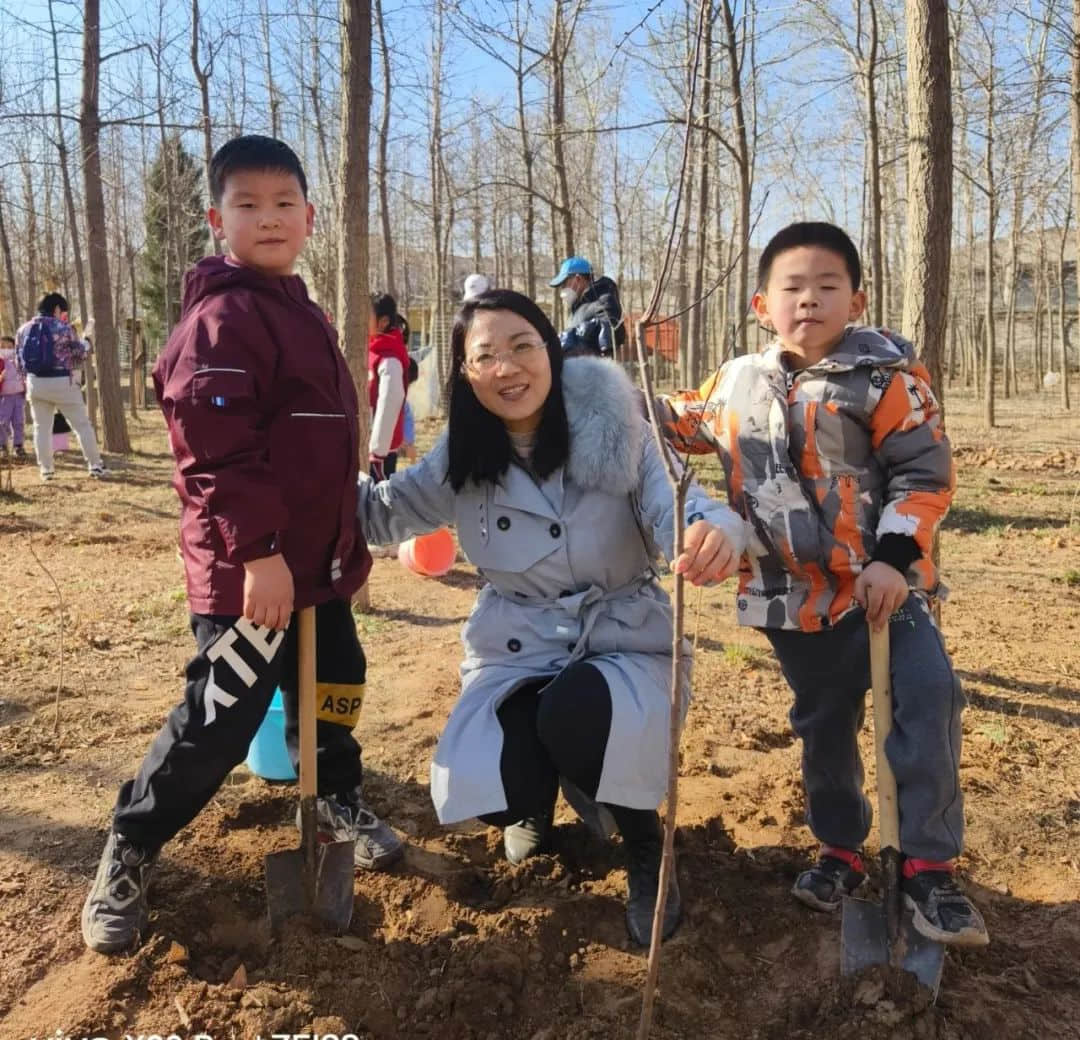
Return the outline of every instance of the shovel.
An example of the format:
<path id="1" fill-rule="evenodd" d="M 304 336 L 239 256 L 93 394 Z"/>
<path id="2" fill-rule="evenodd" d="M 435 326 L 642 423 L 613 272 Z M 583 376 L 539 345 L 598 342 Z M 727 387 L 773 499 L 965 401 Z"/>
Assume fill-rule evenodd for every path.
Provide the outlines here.
<path id="1" fill-rule="evenodd" d="M 339 933 L 347 929 L 351 919 L 354 899 L 354 841 L 320 843 L 317 838 L 316 695 L 316 652 L 315 609 L 309 606 L 298 613 L 299 745 L 299 783 L 301 799 L 301 841 L 299 849 L 268 854 L 264 859 L 269 915 L 272 930 L 276 930 L 287 918 L 296 915 L 317 917 Z"/>
<path id="2" fill-rule="evenodd" d="M 879 824 L 883 881 L 883 900 L 882 905 L 866 900 L 845 896 L 842 908 L 842 974 L 854 974 L 876 964 L 888 964 L 912 974 L 937 997 L 943 966 L 944 946 L 920 934 L 913 925 L 911 912 L 901 907 L 899 818 L 896 781 L 885 752 L 886 740 L 892 727 L 893 711 L 890 672 L 889 628 L 887 624 L 881 631 L 869 630 L 875 747 L 879 801 Z"/>

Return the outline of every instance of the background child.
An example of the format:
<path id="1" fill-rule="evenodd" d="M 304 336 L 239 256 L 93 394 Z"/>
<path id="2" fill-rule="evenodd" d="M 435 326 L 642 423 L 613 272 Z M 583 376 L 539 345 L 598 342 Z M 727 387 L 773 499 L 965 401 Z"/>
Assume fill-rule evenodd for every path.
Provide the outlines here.
<path id="1" fill-rule="evenodd" d="M 399 316 L 395 299 L 386 293 L 372 295 L 372 309 L 369 325 L 369 399 L 372 415 L 369 449 L 369 464 L 371 479 L 380 480 L 392 474 L 396 465 L 396 452 L 402 441 L 403 431 L 403 409 L 407 387 L 408 354 L 402 328 L 403 319 Z"/>
<path id="2" fill-rule="evenodd" d="M 62 294 L 52 291 L 39 301 L 37 315 L 19 329 L 16 335 L 16 367 L 26 380 L 26 389 L 34 424 L 34 447 L 42 481 L 53 479 L 53 425 L 57 411 L 62 411 L 76 434 L 91 477 L 100 478 L 107 474 L 82 394 L 80 379 L 82 365 L 91 351 L 92 320 L 87 322 L 86 336 L 82 339 L 67 320 L 68 302 Z"/>
<path id="3" fill-rule="evenodd" d="M 975 946 L 989 941 L 981 916 L 955 883 L 952 867 L 963 846 L 963 801 L 959 781 L 962 693 L 927 603 L 939 584 L 930 555 L 934 533 L 947 510 L 955 487 L 951 453 L 927 373 L 906 341 L 890 333 L 846 326 L 860 316 L 865 302 L 858 252 L 843 230 L 826 223 L 798 223 L 774 235 L 761 256 L 754 312 L 778 338 L 764 353 L 732 360 L 699 389 L 661 401 L 665 431 L 681 451 L 717 451 L 725 467 L 731 504 L 747 520 L 749 541 L 740 569 L 737 610 L 740 623 L 759 627 L 770 641 L 795 696 L 790 722 L 803 741 L 803 772 L 810 828 L 823 844 L 817 864 L 797 877 L 793 895 L 815 909 L 832 911 L 866 879 L 860 849 L 872 823 L 857 743 L 869 680 L 867 623 L 890 627 L 895 720 L 886 750 L 897 780 L 904 865 L 903 891 L 918 930 L 936 941 Z"/>
<path id="4" fill-rule="evenodd" d="M 26 399 L 24 378 L 16 366 L 14 337 L 6 335 L 0 338 L 0 362 L 3 368 L 3 379 L 0 383 L 0 452 L 7 453 L 9 436 L 12 441 L 14 457 L 17 461 L 24 461 L 27 457 L 24 445 L 25 403 Z"/>
<path id="5" fill-rule="evenodd" d="M 229 141 L 211 160 L 209 221 L 215 236 L 228 242 L 228 255 L 203 259 L 185 277 L 183 313 L 153 371 L 176 462 L 175 485 L 182 502 L 181 539 L 197 653 L 188 666 L 184 701 L 171 712 L 134 777 L 120 788 L 109 836 L 82 917 L 83 938 L 92 949 L 111 954 L 137 943 L 148 922 L 147 882 L 159 848 L 195 817 L 245 755 L 278 686 L 283 690 L 287 741 L 295 765 L 298 756 L 296 608 L 317 607 L 319 829 L 324 839 L 355 840 L 357 866 L 379 870 L 401 855 L 401 840 L 369 811 L 360 796 L 361 752 L 351 733 L 362 704 L 366 666 L 348 601 L 367 577 L 371 561 L 356 521 L 358 459 L 356 394 L 334 332 L 292 269 L 314 225 L 300 161 L 286 145 L 269 137 L 247 136 Z"/>

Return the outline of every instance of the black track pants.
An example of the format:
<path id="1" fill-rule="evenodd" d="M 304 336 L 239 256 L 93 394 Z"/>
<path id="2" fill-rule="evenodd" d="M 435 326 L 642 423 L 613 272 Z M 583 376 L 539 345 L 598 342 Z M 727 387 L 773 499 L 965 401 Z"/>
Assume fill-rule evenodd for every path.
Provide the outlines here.
<path id="1" fill-rule="evenodd" d="M 114 828 L 135 844 L 157 850 L 201 811 L 233 768 L 245 758 L 277 687 L 282 689 L 286 726 L 286 742 L 295 767 L 298 760 L 297 673 L 298 667 L 296 614 L 285 632 L 275 632 L 240 618 L 216 615 L 192 615 L 191 624 L 199 652 L 187 665 L 185 699 L 170 712 L 133 779 L 121 786 L 114 814 Z M 316 607 L 319 722 L 317 726 L 319 794 L 345 792 L 359 785 L 362 775 L 360 748 L 352 734 L 363 697 L 366 663 L 348 602 L 335 600 Z"/>

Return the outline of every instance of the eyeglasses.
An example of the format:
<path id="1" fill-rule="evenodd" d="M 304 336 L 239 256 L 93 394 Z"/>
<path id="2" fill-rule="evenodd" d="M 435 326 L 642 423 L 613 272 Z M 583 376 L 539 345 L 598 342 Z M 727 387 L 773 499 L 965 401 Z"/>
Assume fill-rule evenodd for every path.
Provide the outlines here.
<path id="1" fill-rule="evenodd" d="M 512 361 L 516 366 L 526 367 L 538 356 L 537 352 L 545 349 L 544 344 L 535 342 L 524 342 L 516 345 L 510 350 L 497 353 L 484 352 L 477 354 L 466 360 L 465 365 L 475 372 L 486 374 L 492 372 L 500 362 Z"/>

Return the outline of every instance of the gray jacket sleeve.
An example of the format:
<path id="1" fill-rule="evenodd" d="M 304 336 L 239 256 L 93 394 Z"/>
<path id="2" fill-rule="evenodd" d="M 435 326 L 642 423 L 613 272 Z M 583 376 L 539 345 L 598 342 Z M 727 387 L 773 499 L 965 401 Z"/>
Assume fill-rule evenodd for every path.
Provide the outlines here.
<path id="1" fill-rule="evenodd" d="M 640 521 L 645 532 L 651 535 L 655 544 L 670 563 L 674 554 L 674 493 L 654 438 L 651 426 L 645 423 L 637 500 Z M 687 525 L 693 520 L 704 519 L 722 530 L 731 542 L 738 557 L 744 551 L 746 539 L 744 521 L 729 506 L 710 499 L 697 483 L 693 481 L 688 490 L 685 506 Z"/>
<path id="2" fill-rule="evenodd" d="M 452 524 L 455 518 L 455 494 L 447 481 L 447 440 L 445 432 L 420 462 L 394 474 L 391 478 L 377 483 L 362 473 L 358 482 L 358 497 L 357 514 L 361 529 L 370 544 L 385 544 L 402 540 Z"/>

